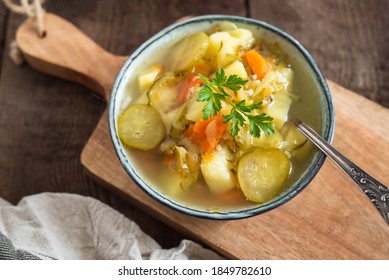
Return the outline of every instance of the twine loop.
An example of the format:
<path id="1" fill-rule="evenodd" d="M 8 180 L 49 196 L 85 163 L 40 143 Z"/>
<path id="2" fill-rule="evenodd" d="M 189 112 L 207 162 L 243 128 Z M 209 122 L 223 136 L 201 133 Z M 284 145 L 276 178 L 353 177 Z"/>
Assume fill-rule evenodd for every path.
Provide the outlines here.
<path id="1" fill-rule="evenodd" d="M 20 14 L 23 14 L 31 18 L 35 18 L 37 23 L 37 28 L 38 36 L 42 38 L 46 36 L 46 33 L 44 27 L 44 23 L 43 19 L 45 12 L 42 6 L 46 0 L 21 0 L 19 5 L 14 3 L 13 0 L 3 0 L 4 4 L 13 12 Z M 14 39 L 10 44 L 9 55 L 12 60 L 15 64 L 20 65 L 24 62 L 24 59 L 21 51 L 18 46 L 16 41 Z"/>
<path id="2" fill-rule="evenodd" d="M 44 37 L 45 35 L 44 23 L 43 19 L 45 11 L 42 6 L 45 1 L 46 3 L 46 0 L 20 0 L 20 4 L 16 4 L 11 0 L 3 0 L 4 4 L 13 12 L 26 15 L 29 17 L 35 18 L 37 22 L 37 26 L 38 32 L 39 37 Z"/>

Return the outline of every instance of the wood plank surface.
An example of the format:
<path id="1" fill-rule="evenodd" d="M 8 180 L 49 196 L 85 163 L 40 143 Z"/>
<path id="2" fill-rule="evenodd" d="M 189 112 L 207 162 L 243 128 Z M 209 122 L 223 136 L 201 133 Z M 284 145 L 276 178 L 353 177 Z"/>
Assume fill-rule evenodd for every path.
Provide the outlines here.
<path id="1" fill-rule="evenodd" d="M 4 51 L 5 33 L 7 25 L 7 21 L 8 15 L 6 8 L 4 7 L 6 6 L 0 5 L 0 66 L 2 63 L 2 55 Z M 0 76 L 1 74 L 1 66 L 0 68 Z"/>
<path id="2" fill-rule="evenodd" d="M 325 76 L 347 88 L 389 107 L 389 64 L 388 33 L 385 29 L 389 22 L 388 14 L 382 11 L 388 10 L 388 2 L 384 0 L 366 1 L 331 0 L 325 1 L 294 0 L 280 1 L 267 0 L 259 1 L 186 1 L 184 6 L 181 1 L 104 1 L 84 0 L 54 1 L 47 1 L 46 9 L 71 21 L 100 45 L 114 54 L 127 55 L 151 35 L 178 18 L 190 14 L 220 13 L 246 15 L 273 23 L 289 32 L 310 50 Z M 106 104 L 89 90 L 81 86 L 39 73 L 25 65 L 20 67 L 13 64 L 7 55 L 9 43 L 13 40 L 16 29 L 25 18 L 13 14 L 8 17 L 5 9 L 0 3 L 0 41 L 1 73 L 0 80 L 0 196 L 16 204 L 23 196 L 44 192 L 70 192 L 94 197 L 108 204 L 136 222 L 165 248 L 177 245 L 181 238 L 193 238 L 191 234 L 178 225 L 179 231 L 168 226 L 103 187 L 86 176 L 80 162 L 80 153 L 104 111 Z M 377 144 L 377 139 L 388 139 L 384 134 L 364 135 L 369 141 L 362 146 L 368 149 L 371 143 Z M 361 166 L 375 175 L 376 166 L 374 161 L 363 161 Z M 305 223 L 314 223 L 308 212 L 301 214 Z M 363 149 L 349 151 L 350 157 L 359 156 Z M 345 229 L 337 223 L 333 230 L 339 233 Z M 350 125 L 358 134 L 361 129 L 355 122 Z M 371 116 L 367 116 L 361 126 L 368 126 Z M 296 256 L 306 250 L 302 248 L 290 254 Z M 275 257 L 264 247 L 264 256 Z M 350 98 L 356 99 L 355 95 L 345 95 L 340 100 Z M 384 122 L 383 114 L 377 116 L 378 123 Z M 349 145 L 339 141 L 337 136 L 334 144 Z M 362 254 L 357 250 L 353 257 L 359 258 Z M 337 205 L 324 202 L 325 208 Z M 377 178 L 388 183 L 387 177 Z M 337 131 L 349 126 L 337 126 Z M 344 184 L 343 179 L 339 179 L 339 185 Z M 324 169 L 332 163 L 327 162 Z M 364 106 L 370 103 L 360 102 Z M 342 239 L 348 239 L 347 233 Z M 350 142 L 356 137 L 349 137 Z"/>
<path id="3" fill-rule="evenodd" d="M 386 29 L 389 25 L 389 13 L 383 11 L 389 11 L 389 1 L 371 0 L 373 1 L 343 0 L 309 1 L 305 0 L 276 0 L 262 1 L 250 0 L 250 16 L 263 20 L 275 25 L 288 32 L 303 44 L 313 56 L 325 77 L 384 106 L 389 108 L 389 50 L 388 46 L 389 40 L 389 33 Z"/>

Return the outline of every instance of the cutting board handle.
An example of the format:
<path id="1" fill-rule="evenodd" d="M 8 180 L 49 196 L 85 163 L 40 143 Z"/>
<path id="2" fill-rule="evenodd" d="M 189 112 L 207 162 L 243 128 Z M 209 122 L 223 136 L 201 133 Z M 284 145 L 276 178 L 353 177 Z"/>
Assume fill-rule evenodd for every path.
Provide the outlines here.
<path id="1" fill-rule="evenodd" d="M 30 65 L 39 71 L 81 84 L 91 89 L 108 101 L 112 86 L 116 76 L 127 57 L 113 55 L 102 48 L 75 26 L 71 23 L 53 14 L 47 13 L 44 18 L 44 25 L 47 33 L 42 38 L 38 36 L 36 25 L 36 21 L 32 18 L 27 19 L 18 29 L 16 33 L 16 41 L 25 58 Z"/>

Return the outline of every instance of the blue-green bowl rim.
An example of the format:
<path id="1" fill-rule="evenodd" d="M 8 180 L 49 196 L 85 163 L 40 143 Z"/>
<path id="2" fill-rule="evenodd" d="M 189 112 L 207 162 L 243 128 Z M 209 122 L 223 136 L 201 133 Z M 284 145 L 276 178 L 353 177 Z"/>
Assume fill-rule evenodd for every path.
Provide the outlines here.
<path id="1" fill-rule="evenodd" d="M 108 118 L 110 134 L 115 150 L 122 165 L 127 173 L 143 191 L 154 199 L 171 208 L 185 214 L 201 218 L 220 220 L 230 220 L 247 218 L 261 214 L 280 206 L 290 200 L 303 190 L 312 180 L 315 177 L 325 161 L 325 155 L 319 151 L 310 167 L 305 173 L 305 175 L 287 191 L 272 201 L 252 208 L 226 212 L 213 212 L 205 210 L 193 209 L 178 203 L 168 198 L 147 184 L 136 171 L 128 159 L 116 131 L 115 109 L 116 93 L 122 81 L 124 74 L 134 61 L 144 50 L 164 36 L 183 26 L 197 22 L 209 21 L 209 22 L 225 20 L 258 26 L 274 33 L 286 40 L 298 49 L 310 66 L 314 73 L 319 84 L 323 91 L 328 109 L 328 113 L 326 119 L 323 138 L 330 143 L 332 142 L 335 124 L 335 115 L 331 93 L 325 80 L 312 57 L 306 49 L 295 39 L 291 35 L 268 23 L 258 20 L 239 16 L 213 14 L 209 15 L 197 16 L 173 24 L 165 28 L 146 41 L 134 51 L 124 64 L 118 74 L 112 89 L 111 96 L 108 108 Z"/>

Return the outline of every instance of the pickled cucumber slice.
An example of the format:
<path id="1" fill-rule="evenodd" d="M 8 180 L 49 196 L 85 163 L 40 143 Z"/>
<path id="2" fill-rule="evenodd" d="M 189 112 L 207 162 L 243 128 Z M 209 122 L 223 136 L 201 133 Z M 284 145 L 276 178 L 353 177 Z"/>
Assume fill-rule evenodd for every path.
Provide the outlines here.
<path id="1" fill-rule="evenodd" d="M 202 59 L 204 55 L 207 50 L 209 43 L 209 39 L 208 35 L 203 32 L 199 32 L 192 35 L 181 40 L 178 44 L 174 46 L 171 52 L 174 56 L 173 60 L 173 67 L 174 71 L 184 71 L 188 70 L 194 66 L 198 62 Z"/>
<path id="2" fill-rule="evenodd" d="M 166 130 L 159 114 L 153 107 L 145 104 L 138 104 L 130 107 L 119 116 L 117 126 L 118 124 L 118 134 L 121 141 L 131 147 L 143 150 L 149 150 L 155 148 L 164 139 Z"/>
<path id="3" fill-rule="evenodd" d="M 172 72 L 170 72 L 165 74 L 155 81 L 148 92 L 147 91 L 147 96 L 149 100 L 151 106 L 152 106 L 156 109 L 162 113 L 166 113 L 170 111 L 175 105 L 177 100 L 176 87 L 182 79 L 181 77 L 177 76 Z"/>
<path id="4" fill-rule="evenodd" d="M 192 150 L 187 150 L 186 148 L 179 146 L 174 146 L 174 149 L 177 160 L 177 166 L 178 172 L 180 176 L 180 183 L 181 189 L 185 191 L 189 189 L 197 180 L 199 173 L 199 162 L 200 160 L 198 154 L 193 152 Z"/>
<path id="5" fill-rule="evenodd" d="M 248 200 L 258 203 L 263 203 L 277 196 L 281 191 L 286 181 L 287 181 L 290 169 L 290 164 L 288 159 L 284 153 L 277 149 L 269 149 L 265 150 L 257 149 L 244 155 L 243 155 L 239 162 L 237 171 L 238 179 L 242 192 Z"/>

